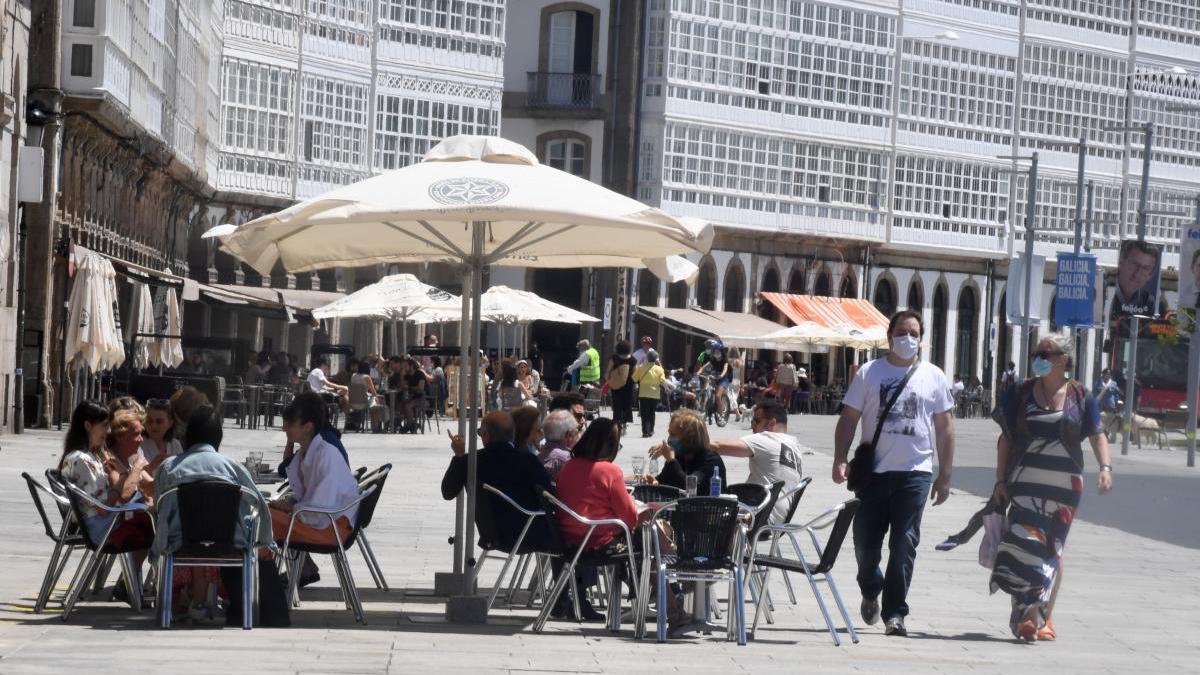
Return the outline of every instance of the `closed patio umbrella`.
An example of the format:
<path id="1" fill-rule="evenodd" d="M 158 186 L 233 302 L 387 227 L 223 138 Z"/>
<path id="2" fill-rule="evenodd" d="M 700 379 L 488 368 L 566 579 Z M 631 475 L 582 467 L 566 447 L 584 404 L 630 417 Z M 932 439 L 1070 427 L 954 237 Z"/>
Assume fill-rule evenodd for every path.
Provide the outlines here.
<path id="1" fill-rule="evenodd" d="M 134 318 L 130 319 L 133 327 L 132 346 L 132 353 L 134 368 L 141 369 L 148 367 L 151 361 L 151 345 L 154 341 L 154 310 L 150 292 L 148 286 L 138 283 L 133 310 Z"/>
<path id="2" fill-rule="evenodd" d="M 176 290 L 169 286 L 166 290 L 164 313 L 155 317 L 155 332 L 160 336 L 151 348 L 151 354 L 152 362 L 167 368 L 174 368 L 182 363 L 184 357 L 181 344 L 182 325 Z"/>
<path id="3" fill-rule="evenodd" d="M 66 355 L 68 361 L 74 359 L 77 367 L 86 367 L 93 371 L 103 370 L 119 367 L 125 358 L 117 304 L 115 271 L 111 263 L 103 257 L 76 246 L 77 264 L 69 301 L 69 315 L 66 339 Z"/>
<path id="4" fill-rule="evenodd" d="M 600 267 L 646 267 L 648 260 L 708 251 L 714 233 L 710 225 L 677 218 L 578 177 L 541 164 L 532 153 L 520 145 L 498 137 L 455 136 L 437 145 L 417 164 L 351 184 L 239 226 L 218 226 L 205 235 L 222 237 L 222 248 L 266 275 L 279 263 L 290 272 L 394 262 L 448 262 L 463 265 L 464 286 L 462 316 L 469 318 L 463 355 L 470 372 L 459 389 L 470 397 L 468 408 L 478 410 L 478 359 L 483 267 L 490 266 L 557 268 Z M 454 572 L 463 572 L 467 555 L 473 554 L 476 486 L 477 415 L 467 421 L 468 464 L 467 497 L 455 543 Z"/>

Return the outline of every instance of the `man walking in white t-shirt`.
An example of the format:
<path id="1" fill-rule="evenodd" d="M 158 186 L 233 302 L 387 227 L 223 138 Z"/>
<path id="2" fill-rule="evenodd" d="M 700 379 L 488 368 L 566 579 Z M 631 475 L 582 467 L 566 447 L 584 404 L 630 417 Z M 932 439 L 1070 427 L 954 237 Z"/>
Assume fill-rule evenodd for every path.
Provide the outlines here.
<path id="1" fill-rule="evenodd" d="M 768 399 L 756 405 L 752 412 L 751 427 L 753 433 L 739 439 L 710 441 L 710 447 L 718 454 L 729 457 L 747 457 L 750 463 L 749 482 L 768 486 L 782 480 L 785 484 L 781 494 L 793 489 L 801 480 L 801 457 L 798 443 L 787 431 L 787 411 L 780 403 Z M 772 521 L 779 522 L 786 518 L 787 504 L 780 500 L 774 505 Z"/>
<path id="2" fill-rule="evenodd" d="M 847 459 L 860 419 L 864 442 L 873 438 L 877 423 L 883 426 L 875 452 L 874 471 L 857 496 L 861 501 L 853 526 L 863 618 L 870 625 L 884 617 L 886 635 L 906 636 L 905 619 L 909 612 L 906 597 L 912 577 L 924 505 L 932 481 L 932 501 L 938 506 L 948 498 L 954 451 L 953 401 L 945 373 L 935 365 L 917 361 L 923 329 L 919 313 L 903 310 L 893 315 L 888 326 L 891 353 L 862 366 L 843 397 L 843 408 L 835 433 L 835 453 L 832 475 L 835 484 L 846 482 L 848 469 Z M 891 410 L 881 421 L 879 416 L 911 368 L 915 368 Z M 889 558 L 885 574 L 880 571 L 883 536 L 889 532 Z M 932 480 L 934 442 L 938 455 L 938 478 Z"/>

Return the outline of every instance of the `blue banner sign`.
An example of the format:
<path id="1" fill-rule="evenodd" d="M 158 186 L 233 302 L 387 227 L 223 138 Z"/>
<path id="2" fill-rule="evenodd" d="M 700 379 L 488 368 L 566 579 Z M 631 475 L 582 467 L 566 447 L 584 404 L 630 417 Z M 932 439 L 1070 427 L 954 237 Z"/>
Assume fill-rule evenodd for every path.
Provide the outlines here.
<path id="1" fill-rule="evenodd" d="M 1061 327 L 1092 327 L 1094 323 L 1094 306 L 1096 274 L 1096 256 L 1089 254 L 1058 253 L 1057 264 L 1054 309 L 1054 322 Z"/>

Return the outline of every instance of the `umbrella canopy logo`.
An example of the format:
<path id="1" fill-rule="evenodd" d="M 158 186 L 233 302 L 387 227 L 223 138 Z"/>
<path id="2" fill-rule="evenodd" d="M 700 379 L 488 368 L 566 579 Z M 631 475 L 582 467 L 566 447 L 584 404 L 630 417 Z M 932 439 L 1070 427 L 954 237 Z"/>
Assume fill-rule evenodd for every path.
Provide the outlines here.
<path id="1" fill-rule="evenodd" d="M 486 178 L 472 177 L 463 177 L 438 180 L 429 186 L 428 193 L 430 197 L 441 204 L 452 205 L 482 205 L 496 202 L 504 198 L 509 192 L 508 186 L 502 182 Z"/>
<path id="2" fill-rule="evenodd" d="M 454 298 L 450 293 L 435 287 L 431 287 L 426 291 L 426 295 L 432 300 L 440 302 L 448 302 Z"/>

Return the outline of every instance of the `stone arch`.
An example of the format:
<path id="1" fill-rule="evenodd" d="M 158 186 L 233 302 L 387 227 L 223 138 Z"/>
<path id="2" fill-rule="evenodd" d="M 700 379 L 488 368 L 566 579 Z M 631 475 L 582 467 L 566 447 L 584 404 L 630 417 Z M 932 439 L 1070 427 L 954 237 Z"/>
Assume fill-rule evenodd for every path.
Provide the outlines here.
<path id="1" fill-rule="evenodd" d="M 696 283 L 695 301 L 702 309 L 716 310 L 717 278 L 717 268 L 714 260 L 710 255 L 706 255 L 701 261 L 699 268 L 699 272 Z"/>
<path id="2" fill-rule="evenodd" d="M 964 379 L 968 379 L 976 373 L 977 360 L 976 347 L 978 332 L 978 319 L 980 308 L 980 297 L 977 287 L 972 283 L 965 283 L 960 290 L 957 305 L 957 318 L 955 330 L 955 357 L 954 372 L 964 375 Z"/>
<path id="3" fill-rule="evenodd" d="M 947 322 L 949 299 L 948 291 L 944 282 L 939 282 L 935 287 L 932 300 L 932 312 L 931 325 L 929 330 L 930 336 L 931 362 L 945 370 L 946 366 L 945 359 L 947 334 L 948 330 Z"/>
<path id="4" fill-rule="evenodd" d="M 839 297 L 844 298 L 855 298 L 858 296 L 857 289 L 857 280 L 852 271 L 847 271 L 840 281 L 839 288 Z"/>
<path id="5" fill-rule="evenodd" d="M 814 283 L 812 294 L 816 296 L 832 297 L 832 276 L 828 267 L 823 265 L 818 271 Z"/>
<path id="6" fill-rule="evenodd" d="M 772 261 L 765 270 L 760 288 L 761 292 L 774 292 L 776 293 L 781 291 L 781 276 L 778 266 Z M 773 303 L 764 301 L 760 303 L 757 309 L 759 316 L 771 321 L 777 321 L 780 316 L 778 310 Z"/>
<path id="7" fill-rule="evenodd" d="M 924 305 L 924 289 L 919 275 L 914 275 L 907 292 L 906 297 L 906 309 L 920 313 L 923 309 Z"/>
<path id="8" fill-rule="evenodd" d="M 875 287 L 872 296 L 872 304 L 884 315 L 890 317 L 898 308 L 898 296 L 897 287 L 894 278 L 889 274 L 881 274 L 877 279 Z"/>
<path id="9" fill-rule="evenodd" d="M 744 298 L 746 290 L 746 276 L 744 267 L 740 259 L 735 256 L 730 262 L 726 269 L 723 284 L 723 307 L 724 311 L 741 312 L 744 308 Z"/>
<path id="10" fill-rule="evenodd" d="M 797 294 L 805 294 L 807 290 L 806 275 L 806 270 L 802 264 L 798 263 L 792 268 L 789 276 L 788 287 L 788 293 Z"/>

